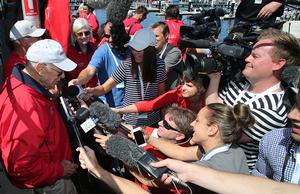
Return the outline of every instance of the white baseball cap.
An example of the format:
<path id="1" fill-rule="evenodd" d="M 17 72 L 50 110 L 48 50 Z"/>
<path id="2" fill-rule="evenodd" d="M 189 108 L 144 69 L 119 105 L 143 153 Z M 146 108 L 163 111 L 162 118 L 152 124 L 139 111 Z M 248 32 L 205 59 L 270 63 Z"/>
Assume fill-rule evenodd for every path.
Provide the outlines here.
<path id="1" fill-rule="evenodd" d="M 154 33 L 151 29 L 145 28 L 142 29 L 137 31 L 127 45 L 133 48 L 138 51 L 139 51 L 143 50 L 149 46 L 155 46 L 156 42 L 156 38 Z"/>
<path id="2" fill-rule="evenodd" d="M 45 33 L 45 29 L 35 27 L 30 21 L 24 20 L 19 20 L 21 21 L 17 21 L 13 26 L 10 31 L 10 39 L 13 40 L 17 40 L 21 38 L 28 37 L 40 37 Z"/>
<path id="3" fill-rule="evenodd" d="M 76 68 L 77 64 L 68 58 L 66 56 L 62 47 L 57 41 L 49 39 L 43 39 L 45 40 L 40 40 L 31 45 L 27 51 L 26 56 L 27 60 L 34 62 L 45 63 L 51 63 L 53 64 L 60 69 L 64 71 L 71 71 Z"/>

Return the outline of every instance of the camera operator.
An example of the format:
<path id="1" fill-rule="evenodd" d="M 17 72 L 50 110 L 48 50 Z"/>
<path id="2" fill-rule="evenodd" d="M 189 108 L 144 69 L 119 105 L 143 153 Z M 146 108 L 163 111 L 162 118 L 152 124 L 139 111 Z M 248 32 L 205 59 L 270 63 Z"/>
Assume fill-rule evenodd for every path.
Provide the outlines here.
<path id="1" fill-rule="evenodd" d="M 53 89 L 64 76 L 64 71 L 72 71 L 77 65 L 65 56 L 62 46 L 58 42 L 48 39 L 44 39 L 36 42 L 30 46 L 26 54 L 27 61 L 23 69 L 19 64 L 14 67 L 12 75 L 6 80 L 1 88 L 0 101 L 1 106 L 0 121 L 0 142 L 2 158 L 7 172 L 14 184 L 21 188 L 34 189 L 36 193 L 59 194 L 77 194 L 75 186 L 69 178 L 76 171 L 77 165 L 71 162 L 72 152 L 66 128 L 60 115 L 57 108 L 57 103 L 54 97 L 48 90 Z"/>
<path id="2" fill-rule="evenodd" d="M 256 120 L 256 124 L 252 127 L 243 129 L 243 135 L 240 140 L 240 145 L 244 150 L 246 154 L 249 168 L 253 169 L 257 159 L 258 149 L 258 145 L 264 134 L 274 129 L 284 127 L 287 122 L 287 110 L 283 103 L 282 99 L 284 92 L 281 86 L 280 77 L 281 73 L 285 66 L 296 65 L 298 64 L 300 60 L 299 56 L 300 50 L 299 42 L 295 38 L 288 34 L 274 29 L 266 29 L 260 36 L 257 43 L 253 46 L 251 54 L 245 60 L 247 64 L 242 72 L 246 79 L 245 81 L 237 82 L 232 81 L 227 84 L 224 90 L 222 90 L 218 96 L 218 91 L 221 75 L 221 73 L 210 74 L 210 84 L 206 96 L 206 104 L 217 102 L 222 102 L 231 106 L 233 106 L 239 102 L 245 103 L 249 105 Z"/>
<path id="3" fill-rule="evenodd" d="M 270 24 L 274 23 L 276 19 L 276 17 L 280 17 L 283 13 L 284 9 L 283 2 L 283 0 L 241 0 L 241 1 L 236 11 L 235 17 L 235 24 L 237 24 L 241 21 L 248 22 L 255 24 L 259 24 L 261 22 L 267 22 Z"/>

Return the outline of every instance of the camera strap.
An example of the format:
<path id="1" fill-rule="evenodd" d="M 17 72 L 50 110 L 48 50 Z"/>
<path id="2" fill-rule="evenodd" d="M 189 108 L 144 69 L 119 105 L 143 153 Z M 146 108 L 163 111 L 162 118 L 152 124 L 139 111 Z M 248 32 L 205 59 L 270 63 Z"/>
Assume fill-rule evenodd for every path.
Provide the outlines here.
<path id="1" fill-rule="evenodd" d="M 253 102 L 266 95 L 267 94 L 274 92 L 280 88 L 281 84 L 281 82 L 278 82 L 278 83 L 269 88 L 263 92 L 255 95 L 255 96 L 248 100 L 242 103 L 248 104 L 247 105 L 252 103 Z M 245 94 L 248 90 L 248 89 L 250 86 L 250 84 L 249 84 L 245 86 L 243 91 L 241 91 L 241 92 L 238 96 L 234 102 L 234 104 L 237 104 Z"/>

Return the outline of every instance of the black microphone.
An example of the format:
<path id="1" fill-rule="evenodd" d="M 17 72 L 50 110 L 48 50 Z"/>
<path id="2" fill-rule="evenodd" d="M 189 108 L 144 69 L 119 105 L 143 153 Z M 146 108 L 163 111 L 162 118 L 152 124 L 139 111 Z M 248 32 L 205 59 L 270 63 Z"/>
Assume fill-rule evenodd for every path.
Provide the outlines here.
<path id="1" fill-rule="evenodd" d="M 285 4 L 294 5 L 300 6 L 298 5 L 300 5 L 300 1 L 298 0 L 285 0 Z"/>
<path id="2" fill-rule="evenodd" d="M 133 142 L 124 137 L 117 135 L 113 135 L 107 140 L 106 145 L 106 153 L 111 156 L 120 160 L 125 164 L 131 167 L 133 167 L 137 168 L 141 167 L 152 176 L 156 179 L 158 179 L 162 174 L 167 172 L 169 176 L 171 176 L 173 180 L 177 183 L 182 185 L 186 187 L 188 187 L 188 185 L 183 181 L 178 178 L 175 173 L 165 167 L 157 168 L 154 167 L 149 164 L 151 163 L 159 161 L 158 160 L 148 152 L 146 151 L 141 147 L 140 147 Z"/>
<path id="3" fill-rule="evenodd" d="M 114 134 L 118 132 L 118 129 L 121 124 L 122 120 L 119 114 L 116 113 L 111 110 L 108 105 L 104 104 L 100 102 L 96 101 L 91 104 L 88 109 L 83 107 L 79 108 L 76 112 L 76 118 L 80 120 L 85 120 L 85 122 L 84 122 L 80 125 L 82 128 L 86 133 L 92 129 L 97 125 L 95 124 L 101 124 L 105 129 L 107 131 Z"/>

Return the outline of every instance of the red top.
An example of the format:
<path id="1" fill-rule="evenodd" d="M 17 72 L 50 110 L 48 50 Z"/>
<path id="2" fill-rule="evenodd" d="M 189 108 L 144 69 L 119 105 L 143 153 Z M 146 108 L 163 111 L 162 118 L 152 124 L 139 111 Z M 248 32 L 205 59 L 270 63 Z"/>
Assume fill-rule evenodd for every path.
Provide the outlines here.
<path id="1" fill-rule="evenodd" d="M 180 20 L 176 20 L 178 19 L 174 20 L 165 20 L 164 23 L 168 24 L 169 30 L 168 42 L 172 44 L 177 47 L 178 47 L 178 42 L 180 38 L 180 27 L 185 24 Z"/>
<path id="2" fill-rule="evenodd" d="M 143 184 L 138 181 L 136 181 L 143 189 L 153 194 L 175 194 L 179 193 L 175 190 L 177 189 L 169 188 L 171 189 L 166 188 L 162 188 L 148 187 L 148 186 Z M 150 152 L 156 159 L 161 160 L 166 159 L 166 156 L 157 149 L 150 144 L 147 144 L 144 148 L 144 150 Z M 153 132 L 155 128 L 151 127 L 145 127 L 144 130 L 144 132 L 148 134 L 150 137 Z M 181 194 L 186 194 L 188 193 L 186 189 L 181 189 L 179 190 Z"/>
<path id="3" fill-rule="evenodd" d="M 66 80 L 67 82 L 73 79 L 77 78 L 80 72 L 87 67 L 91 59 L 96 47 L 96 45 L 92 43 L 89 43 L 90 46 L 88 48 L 87 54 L 85 54 L 82 52 L 80 50 L 79 46 L 70 46 L 68 50 L 67 57 L 69 58 L 77 64 L 77 66 L 73 71 L 69 72 L 66 73 Z M 85 87 L 94 87 L 98 85 L 98 80 L 96 76 L 96 74 L 86 85 L 85 83 Z"/>
<path id="4" fill-rule="evenodd" d="M 131 36 L 135 34 L 135 32 L 136 32 L 144 27 L 140 24 L 141 21 L 136 18 L 132 17 L 128 18 L 128 17 L 123 21 L 125 28 L 125 29 L 128 34 L 129 28 L 130 30 L 129 35 Z M 130 28 L 131 26 L 131 30 Z"/>
<path id="5" fill-rule="evenodd" d="M 169 91 L 151 100 L 140 101 L 135 103 L 135 104 L 137 108 L 138 112 L 147 112 L 159 109 L 166 106 L 174 103 L 178 104 L 179 107 L 186 108 L 190 108 L 190 104 L 187 98 L 184 98 L 182 95 L 182 87 L 180 84 L 176 89 L 172 90 Z"/>
<path id="6" fill-rule="evenodd" d="M 46 185 L 50 185 L 62 177 L 64 170 L 60 162 L 65 159 L 70 161 L 72 156 L 67 130 L 57 109 L 57 101 L 51 100 L 48 96 L 41 93 L 41 86 L 24 74 L 17 79 L 12 76 L 9 77 L 0 89 L 2 92 L 0 96 L 0 146 L 5 167 L 13 182 L 18 186 L 24 188 L 31 188 L 42 187 Z M 29 80 L 29 86 L 18 80 L 19 79 Z"/>
<path id="7" fill-rule="evenodd" d="M 3 72 L 3 81 L 11 75 L 12 71 L 13 68 L 15 64 L 19 63 L 22 64 L 26 64 L 26 61 L 25 56 L 21 56 L 14 51 L 12 51 L 9 56 L 4 63 Z"/>

